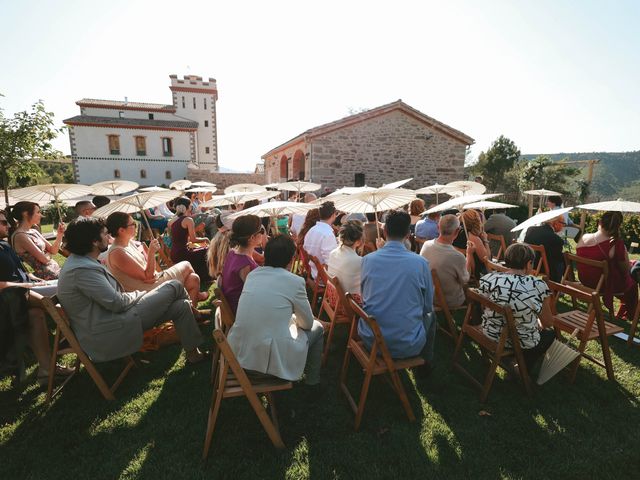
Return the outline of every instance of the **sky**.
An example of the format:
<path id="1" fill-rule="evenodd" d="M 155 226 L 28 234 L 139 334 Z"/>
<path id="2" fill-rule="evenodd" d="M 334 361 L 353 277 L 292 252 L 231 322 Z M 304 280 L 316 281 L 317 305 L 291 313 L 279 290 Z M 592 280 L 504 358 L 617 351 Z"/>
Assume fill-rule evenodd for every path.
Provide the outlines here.
<path id="1" fill-rule="evenodd" d="M 83 97 L 171 104 L 169 74 L 216 77 L 219 97 L 217 108 L 219 162 L 225 168 L 249 172 L 267 151 L 310 128 L 347 116 L 350 111 L 376 107 L 398 99 L 475 139 L 468 160 L 472 160 L 501 134 L 511 138 L 523 153 L 595 152 L 640 150 L 640 1 L 505 0 L 389 1 L 366 0 L 229 1 L 67 0 L 0 0 L 0 61 L 0 105 L 6 116 L 28 108 L 40 98 L 55 115 L 57 124 L 80 113 L 76 102 Z M 65 155 L 70 153 L 68 137 L 65 133 L 54 143 Z"/>

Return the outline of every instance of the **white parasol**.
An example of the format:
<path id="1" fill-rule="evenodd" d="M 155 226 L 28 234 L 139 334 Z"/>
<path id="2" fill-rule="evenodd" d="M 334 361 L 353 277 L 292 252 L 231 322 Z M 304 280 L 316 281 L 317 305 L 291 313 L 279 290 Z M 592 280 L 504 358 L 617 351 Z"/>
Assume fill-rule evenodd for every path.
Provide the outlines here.
<path id="1" fill-rule="evenodd" d="M 252 207 L 229 215 L 229 218 L 235 219 L 241 216 L 250 214 L 259 216 L 260 217 L 276 217 L 281 215 L 298 214 L 305 214 L 310 210 L 317 208 L 319 206 L 310 204 L 285 201 L 274 201 Z"/>
<path id="2" fill-rule="evenodd" d="M 528 195 L 538 195 L 539 197 L 539 206 L 538 210 L 540 211 L 542 208 L 543 197 L 555 195 L 556 196 L 561 196 L 561 194 L 557 192 L 544 189 L 538 189 L 534 190 L 530 190 L 522 192 Z"/>
<path id="3" fill-rule="evenodd" d="M 433 207 L 427 210 L 420 215 L 423 215 L 440 212 L 476 202 L 482 201 L 502 195 L 502 193 L 493 193 L 491 194 L 485 194 L 469 195 L 458 197 L 452 198 L 449 200 Z"/>
<path id="4" fill-rule="evenodd" d="M 436 204 L 440 203 L 439 202 L 439 194 L 443 193 L 447 194 L 450 192 L 455 190 L 455 188 L 449 186 L 436 183 L 436 184 L 430 186 L 424 187 L 415 191 L 416 194 L 436 194 Z"/>
<path id="5" fill-rule="evenodd" d="M 237 192 L 221 195 L 215 195 L 209 200 L 200 204 L 200 207 L 209 208 L 232 205 L 236 205 L 251 200 L 262 200 L 274 197 L 280 195 L 280 192 L 274 191 L 264 191 L 260 192 L 252 192 L 247 193 Z"/>
<path id="6" fill-rule="evenodd" d="M 299 192 L 297 193 L 306 192 L 313 192 L 318 190 L 322 187 L 320 184 L 302 181 L 293 181 L 289 182 L 285 182 L 277 184 L 275 188 L 279 190 L 290 191 Z"/>
<path id="7" fill-rule="evenodd" d="M 197 181 L 191 183 L 190 187 L 212 187 L 213 190 L 215 190 L 216 184 L 204 181 Z"/>
<path id="8" fill-rule="evenodd" d="M 337 200 L 345 198 L 351 196 L 347 194 L 337 194 L 333 193 L 333 194 L 323 197 L 317 198 L 317 199 L 310 202 L 308 203 L 316 205 L 320 205 L 328 201 L 331 201 L 336 202 Z"/>
<path id="9" fill-rule="evenodd" d="M 365 186 L 360 187 L 343 187 L 331 193 L 328 197 L 343 194 L 350 195 L 367 191 L 372 191 L 376 188 Z"/>
<path id="10" fill-rule="evenodd" d="M 265 187 L 260 185 L 248 183 L 244 183 L 242 184 L 238 184 L 232 185 L 224 189 L 224 194 L 237 193 L 251 193 L 262 192 L 267 191 Z"/>
<path id="11" fill-rule="evenodd" d="M 415 193 L 411 190 L 397 188 L 395 189 L 386 189 L 380 188 L 353 194 L 342 198 L 336 199 L 335 204 L 336 209 L 348 213 L 376 213 L 401 207 L 411 202 L 416 198 Z"/>
<path id="12" fill-rule="evenodd" d="M 554 218 L 561 216 L 573 209 L 573 206 L 564 208 L 546 211 L 533 216 L 528 219 L 522 223 L 513 228 L 510 232 L 515 232 L 534 226 L 539 225 Z"/>
<path id="13" fill-rule="evenodd" d="M 13 205 L 19 201 L 18 199 L 11 197 L 9 197 L 8 202 L 8 203 L 5 202 L 5 198 L 3 194 L 0 199 L 0 208 L 4 209 L 7 208 L 7 205 Z"/>
<path id="14" fill-rule="evenodd" d="M 71 199 L 89 195 L 92 193 L 91 187 L 79 184 L 46 184 L 44 185 L 37 185 L 16 190 L 10 190 L 9 195 L 21 200 L 28 200 L 36 203 L 53 201 L 56 205 L 61 222 L 62 218 L 59 205 L 60 200 Z"/>
<path id="15" fill-rule="evenodd" d="M 130 213 L 140 213 L 152 237 L 154 236 L 144 211 L 149 208 L 153 208 L 174 199 L 183 193 L 179 190 L 167 190 L 161 191 L 139 193 L 118 199 L 96 210 L 92 216 L 102 218 L 108 217 L 112 213 L 117 212 Z"/>
<path id="16" fill-rule="evenodd" d="M 187 193 L 202 193 L 209 192 L 213 193 L 218 189 L 214 186 L 212 187 L 200 187 L 190 188 L 184 191 Z"/>
<path id="17" fill-rule="evenodd" d="M 485 193 L 487 187 L 477 182 L 462 180 L 464 181 L 456 181 L 446 184 L 446 186 L 451 188 L 451 190 L 447 192 L 451 195 L 455 195 L 457 194 L 465 196 L 468 195 L 477 195 Z"/>
<path id="18" fill-rule="evenodd" d="M 636 202 L 626 201 L 620 199 L 612 201 L 608 201 L 579 205 L 576 208 L 587 210 L 602 211 L 615 211 L 623 213 L 640 213 L 640 203 Z"/>
<path id="19" fill-rule="evenodd" d="M 402 180 L 398 181 L 387 184 L 383 184 L 381 188 L 387 189 L 391 189 L 398 188 L 408 183 L 414 179 L 412 178 Z"/>
<path id="20" fill-rule="evenodd" d="M 480 201 L 472 203 L 463 205 L 463 209 L 477 209 L 481 210 L 492 209 L 499 209 L 514 208 L 518 207 L 515 205 L 505 203 L 488 201 Z"/>
<path id="21" fill-rule="evenodd" d="M 580 353 L 568 345 L 555 339 L 544 355 L 543 360 L 536 384 L 541 385 L 550 379 L 563 369 L 579 356 Z M 572 336 L 573 337 L 577 331 L 577 329 Z"/>
<path id="22" fill-rule="evenodd" d="M 188 189 L 191 185 L 191 181 L 184 179 L 182 180 L 177 180 L 171 183 L 169 186 L 170 189 L 183 190 Z"/>
<path id="23" fill-rule="evenodd" d="M 164 191 L 168 191 L 169 189 L 157 186 L 150 186 L 148 187 L 140 188 L 139 191 L 142 192 L 149 192 Z"/>
<path id="24" fill-rule="evenodd" d="M 92 195 L 118 195 L 136 190 L 140 186 L 137 182 L 122 180 L 109 180 L 106 181 L 95 183 L 90 186 Z"/>

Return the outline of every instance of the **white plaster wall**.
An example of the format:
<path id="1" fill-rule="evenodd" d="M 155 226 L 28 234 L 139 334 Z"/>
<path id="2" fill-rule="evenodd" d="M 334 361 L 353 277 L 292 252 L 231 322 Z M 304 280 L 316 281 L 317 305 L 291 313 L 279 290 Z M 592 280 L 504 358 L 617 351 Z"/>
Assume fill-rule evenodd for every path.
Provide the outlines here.
<path id="1" fill-rule="evenodd" d="M 216 121 L 215 108 L 215 96 L 210 93 L 203 93 L 181 92 L 174 92 L 177 96 L 176 109 L 176 115 L 191 120 L 198 121 L 197 140 L 197 158 L 201 168 L 217 169 Z M 185 97 L 185 108 L 182 108 L 182 97 Z M 194 109 L 193 99 L 196 98 L 196 108 Z M 204 108 L 204 100 L 206 98 L 207 109 Z M 205 127 L 205 121 L 209 121 L 209 126 Z M 208 155 L 206 152 L 206 146 L 210 149 Z"/>
<path id="2" fill-rule="evenodd" d="M 158 185 L 168 185 L 174 180 L 186 178 L 188 162 L 184 161 L 165 161 L 161 160 L 113 159 L 108 158 L 98 159 L 89 159 L 78 157 L 79 183 L 87 185 L 102 181 L 115 179 L 114 172 L 117 168 L 120 172 L 120 179 L 138 182 L 141 186 Z M 166 171 L 171 171 L 171 179 L 166 179 Z M 141 177 L 142 169 L 146 170 L 146 178 Z"/>
<path id="3" fill-rule="evenodd" d="M 83 114 L 89 116 L 95 116 L 116 118 L 120 117 L 119 112 L 123 113 L 122 118 L 149 119 L 149 113 L 153 113 L 154 117 L 154 120 L 183 120 L 185 119 L 177 118 L 173 113 L 161 112 L 129 110 L 124 110 L 101 108 L 82 107 Z"/>

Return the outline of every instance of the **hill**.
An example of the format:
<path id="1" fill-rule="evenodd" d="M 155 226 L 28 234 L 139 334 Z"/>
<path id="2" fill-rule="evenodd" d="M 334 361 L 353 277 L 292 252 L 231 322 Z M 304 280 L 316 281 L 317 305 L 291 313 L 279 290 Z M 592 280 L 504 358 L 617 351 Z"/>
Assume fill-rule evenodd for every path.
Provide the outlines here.
<path id="1" fill-rule="evenodd" d="M 524 154 L 521 158 L 525 160 L 531 160 L 540 155 L 545 155 L 553 161 L 559 161 L 564 159 L 575 160 L 584 160 L 597 159 L 601 161 L 595 166 L 593 180 L 591 186 L 591 199 L 595 201 L 613 199 L 620 197 L 626 200 L 633 200 L 640 201 L 640 150 L 631 152 L 604 152 L 537 154 Z M 583 169 L 586 174 L 586 169 Z"/>

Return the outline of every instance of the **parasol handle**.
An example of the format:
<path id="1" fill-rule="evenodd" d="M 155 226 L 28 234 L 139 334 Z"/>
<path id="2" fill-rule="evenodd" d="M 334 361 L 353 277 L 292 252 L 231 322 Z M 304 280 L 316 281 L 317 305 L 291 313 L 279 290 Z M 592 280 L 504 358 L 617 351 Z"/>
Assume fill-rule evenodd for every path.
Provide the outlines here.
<path id="1" fill-rule="evenodd" d="M 140 208 L 140 212 L 144 221 L 149 232 L 150 236 L 151 239 L 155 239 L 155 237 L 152 229 L 151 228 L 145 213 L 144 210 L 145 209 Z"/>

